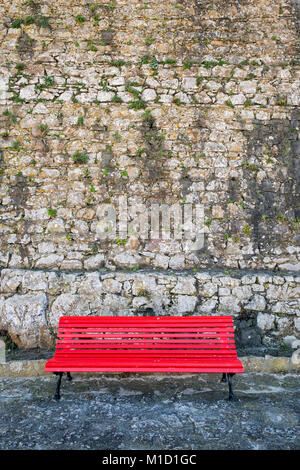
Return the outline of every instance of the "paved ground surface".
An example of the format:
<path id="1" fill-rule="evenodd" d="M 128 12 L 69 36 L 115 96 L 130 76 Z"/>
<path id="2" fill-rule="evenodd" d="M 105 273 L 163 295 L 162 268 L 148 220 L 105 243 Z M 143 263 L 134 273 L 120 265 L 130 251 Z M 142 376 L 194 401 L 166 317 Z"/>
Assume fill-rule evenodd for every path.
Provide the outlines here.
<path id="1" fill-rule="evenodd" d="M 233 377 L 236 400 L 233 404 L 227 401 L 228 385 L 219 383 L 220 375 L 211 374 L 167 375 L 140 374 L 100 375 L 96 377 L 76 376 L 70 384 L 64 376 L 61 402 L 55 402 L 52 398 L 55 389 L 56 377 L 52 376 L 29 378 L 8 378 L 0 380 L 0 449 L 104 449 L 108 450 L 125 449 L 161 450 L 172 449 L 300 449 L 300 374 L 273 374 L 249 373 Z"/>

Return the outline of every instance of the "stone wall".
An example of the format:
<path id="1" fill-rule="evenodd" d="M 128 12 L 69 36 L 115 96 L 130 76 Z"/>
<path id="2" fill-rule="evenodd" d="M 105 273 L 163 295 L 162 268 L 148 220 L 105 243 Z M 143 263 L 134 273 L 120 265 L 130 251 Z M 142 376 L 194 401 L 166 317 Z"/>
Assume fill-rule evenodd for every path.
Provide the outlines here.
<path id="1" fill-rule="evenodd" d="M 267 346 L 278 339 L 282 343 L 283 339 L 300 333 L 299 302 L 300 276 L 279 274 L 205 271 L 196 273 L 156 272 L 108 272 L 71 273 L 2 269 L 0 291 L 2 295 L 0 327 L 7 332 L 15 343 L 27 347 L 48 347 L 54 344 L 59 317 L 65 315 L 220 315 L 229 313 L 233 315 L 239 342 L 242 346 Z"/>
<path id="2" fill-rule="evenodd" d="M 28 347 L 51 344 L 58 313 L 136 313 L 151 311 L 155 314 L 232 313 L 246 322 L 242 328 L 252 327 L 279 337 L 289 334 L 297 335 L 297 302 L 295 278 L 299 265 L 299 132 L 300 74 L 297 48 L 299 37 L 299 13 L 296 1 L 256 0 L 175 0 L 124 1 L 17 0 L 13 2 L 3 1 L 0 6 L 0 232 L 0 261 L 1 277 L 0 328 L 7 330 L 17 343 Z M 139 204 L 202 204 L 205 216 L 205 243 L 203 249 L 193 252 L 188 242 L 171 238 L 145 239 L 137 233 L 117 234 L 114 240 L 100 240 L 99 206 L 104 203 L 117 205 L 121 195 L 127 195 L 132 227 L 143 210 Z M 149 279 L 150 298 L 131 290 L 138 280 L 143 284 L 145 276 Z M 83 285 L 95 282 L 96 293 L 80 292 Z M 190 286 L 191 292 L 176 292 L 178 282 Z M 122 268 L 136 270 L 133 274 L 123 274 Z M 228 269 L 235 271 L 231 277 L 224 273 Z M 166 275 L 158 270 L 174 270 Z M 204 276 L 204 286 L 197 276 Z M 245 284 L 242 279 L 255 280 Z"/>

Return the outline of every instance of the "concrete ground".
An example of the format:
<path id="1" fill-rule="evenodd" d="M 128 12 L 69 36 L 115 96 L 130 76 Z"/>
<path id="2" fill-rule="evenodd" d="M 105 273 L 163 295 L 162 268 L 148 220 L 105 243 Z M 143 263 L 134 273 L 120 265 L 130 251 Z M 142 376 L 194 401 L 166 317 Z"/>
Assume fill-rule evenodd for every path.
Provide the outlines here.
<path id="1" fill-rule="evenodd" d="M 13 377 L 0 379 L 0 449 L 56 449 L 159 450 L 242 449 L 300 449 L 299 419 L 300 405 L 300 374 L 294 373 L 286 374 L 246 373 L 234 376 L 233 381 L 236 399 L 234 403 L 228 402 L 228 385 L 219 382 L 221 374 L 188 374 L 182 375 L 136 374 L 103 374 L 96 376 L 74 375 L 73 381 L 69 382 L 63 377 L 61 401 L 57 402 L 52 398 L 57 380 L 53 375 L 29 378 Z"/>

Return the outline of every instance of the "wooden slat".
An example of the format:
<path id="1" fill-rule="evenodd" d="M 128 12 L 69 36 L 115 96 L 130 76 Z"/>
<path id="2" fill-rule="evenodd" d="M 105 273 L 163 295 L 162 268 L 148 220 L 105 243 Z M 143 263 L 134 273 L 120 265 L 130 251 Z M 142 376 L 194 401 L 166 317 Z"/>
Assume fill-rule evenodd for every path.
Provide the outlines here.
<path id="1" fill-rule="evenodd" d="M 165 321 L 155 322 L 151 321 L 151 322 L 146 321 L 142 323 L 143 322 L 129 322 L 123 320 L 123 321 L 118 323 L 114 322 L 99 322 L 81 323 L 75 323 L 71 322 L 67 324 L 60 323 L 60 328 L 91 328 L 95 327 L 116 328 L 146 328 L 150 327 L 155 328 L 163 327 L 170 328 L 177 328 L 186 327 L 184 328 L 203 327 L 207 328 L 214 327 L 232 327 L 232 322 L 223 322 L 219 321 L 213 322 L 201 322 L 197 321 L 184 323 L 176 321 L 169 322 Z"/>
<path id="2" fill-rule="evenodd" d="M 127 328 L 123 327 L 124 328 L 111 327 L 109 328 L 101 326 L 90 328 L 58 328 L 58 334 L 71 334 L 96 333 L 100 332 L 105 333 L 133 333 L 146 332 L 150 334 L 161 333 L 167 334 L 168 333 L 176 333 L 180 332 L 184 333 L 207 332 L 221 332 L 225 333 L 234 332 L 234 328 L 231 326 L 223 327 L 219 326 L 199 327 L 201 326 L 187 327 L 168 327 L 170 328 L 163 327 L 159 328 L 159 327 L 154 328 L 148 326 Z"/>
<path id="3" fill-rule="evenodd" d="M 207 368 L 203 367 L 189 367 L 185 368 L 177 367 L 153 367 L 139 366 L 135 367 L 131 366 L 121 367 L 114 366 L 116 367 L 96 366 L 87 366 L 79 367 L 75 365 L 69 365 L 71 364 L 64 365 L 60 363 L 53 366 L 48 366 L 48 368 L 46 364 L 45 371 L 48 372 L 63 372 L 67 371 L 72 372 L 118 372 L 153 373 L 221 373 L 243 373 L 244 371 L 242 367 L 229 366 L 225 366 L 221 365 Z"/>
<path id="4" fill-rule="evenodd" d="M 196 372 L 243 372 L 242 362 L 223 359 L 221 360 L 207 360 L 194 362 L 188 361 L 184 364 L 181 358 L 178 362 L 176 361 L 156 362 L 146 361 L 135 363 L 131 361 L 121 361 L 116 364 L 116 362 L 98 361 L 76 361 L 76 364 L 72 361 L 64 361 L 64 363 L 53 361 L 52 364 L 49 362 L 47 370 L 52 371 L 68 370 L 69 371 L 103 371 L 120 372 L 124 371 L 131 372 Z"/>
<path id="5" fill-rule="evenodd" d="M 103 340 L 93 339 L 89 340 L 77 339 L 70 339 L 58 340 L 57 344 L 69 345 L 78 344 L 86 344 L 84 343 L 93 344 L 97 344 L 101 345 L 106 344 L 121 344 L 119 345 L 128 344 L 138 344 L 142 345 L 155 344 L 159 345 L 164 344 L 200 344 L 213 343 L 222 344 L 233 343 L 234 339 L 229 340 L 223 339 L 216 342 L 216 338 L 212 339 L 173 339 L 169 338 L 159 339 L 152 338 L 152 339 L 135 338 L 131 339 L 127 339 L 121 338 L 122 339 L 115 338 Z"/>
<path id="6" fill-rule="evenodd" d="M 69 343 L 57 343 L 57 349 L 84 349 L 88 348 L 93 349 L 129 349 L 127 350 L 134 349 L 142 350 L 153 349 L 180 349 L 197 349 L 220 349 L 235 348 L 234 342 L 228 343 L 218 343 L 214 342 L 198 343 L 169 343 L 148 343 L 144 344 L 140 343 L 90 343 L 87 342 L 83 343 L 75 343 L 77 344 Z"/>
<path id="7" fill-rule="evenodd" d="M 195 358 L 215 358 L 230 357 L 235 358 L 237 357 L 235 351 L 228 350 L 228 352 L 224 351 L 219 352 L 218 350 L 214 351 L 205 351 L 194 352 L 196 351 L 178 353 L 177 351 L 159 351 L 161 352 L 153 351 L 143 351 L 145 352 L 137 351 L 139 352 L 133 351 L 134 355 L 129 353 L 131 351 L 116 351 L 108 350 L 103 352 L 87 350 L 74 350 L 71 355 L 68 351 L 56 351 L 55 358 L 84 357 L 91 357 L 100 358 L 112 357 L 117 358 L 121 357 L 123 358 L 127 357 L 135 360 L 139 360 L 141 358 L 162 358 L 166 357 L 179 358 L 183 357 L 188 358 L 190 357 Z"/>
<path id="8" fill-rule="evenodd" d="M 109 333 L 105 334 L 99 333 L 94 333 L 78 334 L 78 333 L 62 335 L 58 334 L 56 338 L 67 339 L 82 339 L 86 338 L 91 339 L 93 338 L 106 340 L 107 339 L 124 339 L 129 338 L 127 339 L 150 338 L 148 339 L 154 338 L 158 339 L 171 338 L 194 338 L 198 339 L 205 338 L 215 338 L 219 339 L 226 338 L 234 338 L 234 333 L 205 332 L 207 333 L 184 333 L 182 334 L 178 333 L 174 333 L 162 334 L 154 333 L 148 334 L 143 332 L 135 333 L 130 333 Z"/>
<path id="9" fill-rule="evenodd" d="M 97 323 L 102 322 L 120 323 L 123 321 L 127 323 L 130 322 L 154 322 L 158 321 L 171 322 L 180 322 L 184 323 L 196 321 L 205 322 L 207 323 L 217 321 L 228 322 L 232 321 L 232 317 L 227 315 L 217 315 L 215 316 L 153 316 L 149 317 L 137 316 L 64 316 L 60 317 L 61 324 L 70 322 L 87 324 L 93 322 Z"/>
<path id="10" fill-rule="evenodd" d="M 224 320 L 202 321 L 198 320 L 188 321 L 169 320 L 165 319 L 161 319 L 158 321 L 148 320 L 149 317 L 145 317 L 139 318 L 138 322 L 136 318 L 134 321 L 130 321 L 130 317 L 123 317 L 118 321 L 102 321 L 101 319 L 97 321 L 95 320 L 87 322 L 83 320 L 75 322 L 73 321 L 64 322 L 60 322 L 60 326 L 64 328 L 75 327 L 73 328 L 101 326 L 108 327 L 117 327 L 115 328 L 124 327 L 128 328 L 135 327 L 148 326 L 156 328 L 161 326 L 170 327 L 180 327 L 203 326 L 207 327 L 216 325 L 217 326 L 227 325 L 232 326 L 232 321 L 228 320 Z"/>
<path id="11" fill-rule="evenodd" d="M 95 328 L 77 329 L 73 328 L 67 329 L 63 329 L 59 328 L 58 331 L 59 334 L 80 334 L 97 333 L 101 332 L 107 334 L 112 333 L 126 334 L 133 333 L 146 332 L 149 334 L 155 334 L 163 333 L 161 334 L 192 333 L 220 332 L 227 333 L 231 333 L 235 330 L 231 327 L 224 328 L 217 326 L 213 327 L 207 327 L 205 328 L 201 327 L 187 328 L 181 327 L 175 328 L 153 328 L 145 327 L 125 329 L 126 328 L 109 328 L 101 327 Z"/>
<path id="12" fill-rule="evenodd" d="M 219 358 L 210 359 L 206 359 L 202 361 L 198 359 L 188 358 L 173 359 L 169 358 L 162 358 L 158 359 L 142 359 L 136 362 L 137 365 L 142 363 L 145 364 L 156 364 L 172 366 L 185 366 L 199 364 L 203 367 L 207 367 L 212 366 L 218 364 L 230 365 L 239 363 L 239 361 L 234 359 L 226 358 L 219 359 Z M 90 359 L 83 360 L 85 359 L 77 359 L 76 365 L 92 364 L 90 365 L 101 365 L 102 362 L 108 365 L 108 366 L 113 365 L 115 366 L 116 364 L 114 359 L 106 359 L 102 361 L 98 358 L 97 361 Z M 123 365 L 132 365 L 132 360 L 130 359 L 120 357 L 118 364 Z M 68 362 L 72 363 L 73 359 L 71 358 L 64 361 L 67 365 Z"/>

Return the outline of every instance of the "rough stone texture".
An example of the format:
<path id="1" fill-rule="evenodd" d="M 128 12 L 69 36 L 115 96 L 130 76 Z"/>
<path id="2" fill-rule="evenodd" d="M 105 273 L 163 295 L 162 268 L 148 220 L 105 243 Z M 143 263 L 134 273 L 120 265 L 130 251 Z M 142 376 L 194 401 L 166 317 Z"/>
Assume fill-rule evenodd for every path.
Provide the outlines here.
<path id="1" fill-rule="evenodd" d="M 293 353 L 293 354 L 291 358 L 291 363 L 294 368 L 296 368 L 300 367 L 300 349 L 299 349 L 297 350 Z"/>
<path id="2" fill-rule="evenodd" d="M 123 271 L 107 272 L 103 271 L 83 272 L 52 272 L 11 269 L 3 269 L 0 278 L 0 325 L 19 346 L 27 348 L 53 346 L 60 315 L 219 315 L 228 314 L 233 315 L 238 345 L 242 347 L 267 345 L 276 342 L 288 344 L 288 337 L 299 338 L 298 320 L 300 316 L 298 292 L 300 278 L 296 276 L 271 273 L 267 276 L 258 273 L 246 275 L 238 270 L 225 273 L 221 271 L 189 272 L 152 272 L 145 271 L 133 272 Z M 278 309 L 279 298 L 282 310 Z"/>
<path id="3" fill-rule="evenodd" d="M 268 343 L 268 335 L 280 341 L 286 335 L 299 335 L 299 285 L 297 292 L 295 272 L 299 269 L 299 187 L 299 132 L 300 76 L 297 46 L 299 35 L 299 10 L 295 1 L 257 0 L 221 0 L 214 4 L 209 0 L 152 1 L 145 4 L 135 0 L 80 2 L 42 0 L 38 2 L 3 1 L 0 6 L 0 232 L 0 266 L 1 270 L 0 328 L 7 331 L 18 344 L 28 347 L 47 345 L 54 336 L 59 314 L 107 314 L 234 314 L 241 343 Z M 119 195 L 126 195 L 133 228 L 140 203 L 190 203 L 203 205 L 205 217 L 205 242 L 202 250 L 192 251 L 187 240 L 161 239 L 144 239 L 139 233 L 117 234 L 113 240 L 100 240 L 99 235 L 104 226 L 99 209 L 101 203 L 113 204 L 119 217 Z M 118 272 L 123 268 L 152 270 L 139 293 L 132 291 L 133 276 Z M 204 281 L 193 274 L 187 275 L 187 285 L 176 286 L 178 273 L 168 276 L 158 270 L 201 270 Z M 94 284 L 84 271 L 94 271 L 103 268 L 117 273 L 111 276 L 117 284 L 105 282 L 101 274 Z M 244 278 L 224 275 L 227 269 L 244 270 Z M 221 278 L 210 274 L 211 269 L 222 269 Z M 73 159 L 77 151 L 84 155 L 81 163 Z M 196 291 L 192 292 L 196 278 Z"/>
<path id="4" fill-rule="evenodd" d="M 103 375 L 91 378 L 75 376 L 71 383 L 63 379 L 61 399 L 59 403 L 52 399 L 56 381 L 55 376 L 30 378 L 6 378 L 0 380 L 1 410 L 0 445 L 1 449 L 17 450 L 22 449 L 71 449 L 148 450 L 207 449 L 215 451 L 220 449 L 241 450 L 285 450 L 299 449 L 299 374 L 279 374 L 253 373 L 234 376 L 233 380 L 236 399 L 235 403 L 227 402 L 228 386 L 219 382 L 221 376 L 216 374 L 150 375 Z M 96 456 L 101 465 L 101 457 Z"/>
<path id="5" fill-rule="evenodd" d="M 6 346 L 4 341 L 0 339 L 0 363 L 5 363 L 6 361 L 6 350 L 5 352 Z"/>
<path id="6" fill-rule="evenodd" d="M 1 318 L 0 328 L 3 330 L 8 331 L 11 338 L 14 342 L 28 348 L 35 346 L 45 346 L 52 340 L 47 327 L 45 315 L 47 307 L 47 297 L 45 293 L 34 295 L 29 294 L 21 295 L 17 294 L 6 299 L 2 306 L 0 320 Z"/>
<path id="7" fill-rule="evenodd" d="M 107 266 L 142 266 L 178 269 L 216 266 L 233 268 L 299 270 L 297 187 L 299 145 L 299 69 L 296 49 L 298 37 L 297 8 L 295 2 L 270 0 L 219 1 L 216 5 L 207 0 L 153 1 L 145 5 L 137 0 L 130 1 L 83 3 L 64 0 L 56 4 L 47 0 L 26 3 L 18 1 L 1 3 L 0 145 L 0 213 L 1 217 L 0 266 L 15 268 L 93 269 L 98 262 Z M 129 207 L 136 207 L 139 202 L 173 203 L 185 201 L 204 204 L 206 225 L 205 248 L 191 256 L 182 241 L 164 240 L 156 250 L 155 243 L 138 237 L 135 243 L 119 244 L 114 240 L 103 242 L 97 237 L 99 203 L 112 203 L 118 211 L 118 197 L 127 193 Z M 73 162 L 75 151 L 86 153 L 88 160 L 82 164 Z M 43 252 L 47 244 L 50 252 Z"/>

